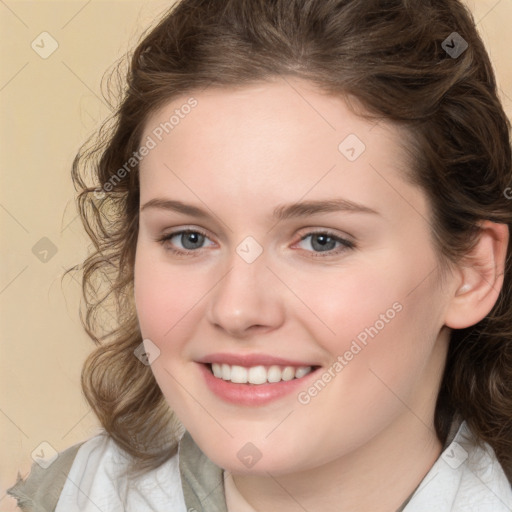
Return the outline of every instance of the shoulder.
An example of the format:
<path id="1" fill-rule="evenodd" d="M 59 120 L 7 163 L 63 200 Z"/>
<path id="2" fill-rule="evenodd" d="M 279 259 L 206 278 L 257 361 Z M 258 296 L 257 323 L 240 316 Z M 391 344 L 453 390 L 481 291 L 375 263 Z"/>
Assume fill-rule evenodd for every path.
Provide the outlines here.
<path id="1" fill-rule="evenodd" d="M 8 489 L 6 493 L 16 498 L 18 507 L 25 511 L 54 510 L 56 504 L 68 473 L 80 448 L 86 442 L 80 442 L 58 453 L 57 457 L 50 465 L 46 465 L 43 461 L 33 462 L 29 475 L 24 480 L 18 472 L 16 484 Z"/>
<path id="2" fill-rule="evenodd" d="M 125 472 L 131 459 L 129 455 L 117 445 L 113 439 L 105 433 L 92 438 L 80 447 L 70 469 L 59 499 L 55 512 L 68 512 L 72 510 L 78 512 L 97 511 L 97 506 L 113 512 L 129 510 L 160 512 L 171 510 L 178 512 L 186 511 L 183 494 L 177 453 L 160 466 L 137 477 L 128 477 Z"/>
<path id="3" fill-rule="evenodd" d="M 491 446 L 486 443 L 477 443 L 475 437 L 464 420 L 451 443 L 447 446 L 419 486 L 403 512 L 429 512 L 433 509 L 444 512 L 510 512 L 512 508 L 512 487 Z"/>
<path id="4" fill-rule="evenodd" d="M 166 510 L 186 511 L 181 484 L 177 454 L 157 469 L 149 471 L 142 476 L 129 480 L 123 474 L 129 461 L 129 457 L 106 432 L 102 432 L 59 453 L 57 459 L 45 469 L 34 463 L 27 479 L 23 480 L 19 477 L 17 483 L 6 492 L 18 499 L 18 506 L 25 512 L 82 512 L 97 511 L 97 506 L 103 505 L 110 511 L 138 510 L 159 512 Z"/>
<path id="5" fill-rule="evenodd" d="M 446 450 L 444 454 L 445 463 L 455 459 L 455 465 L 460 464 L 460 473 L 459 492 L 454 503 L 456 510 L 491 512 L 510 512 L 512 508 L 512 486 L 504 469 L 498 460 L 492 447 L 487 443 L 483 442 L 479 444 L 475 442 L 475 436 L 464 421 L 450 451 Z M 454 472 L 453 462 L 448 464 L 450 470 Z"/>

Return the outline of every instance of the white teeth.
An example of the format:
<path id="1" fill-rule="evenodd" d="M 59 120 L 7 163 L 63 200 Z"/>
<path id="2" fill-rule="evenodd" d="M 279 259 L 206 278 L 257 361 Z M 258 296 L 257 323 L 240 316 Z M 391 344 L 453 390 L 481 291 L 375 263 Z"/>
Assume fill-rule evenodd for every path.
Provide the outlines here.
<path id="1" fill-rule="evenodd" d="M 223 376 L 222 366 L 218 364 L 212 364 L 212 370 L 214 374 L 214 376 L 218 378 L 222 378 Z"/>
<path id="2" fill-rule="evenodd" d="M 231 366 L 231 382 L 236 383 L 247 383 L 248 372 L 247 368 L 235 365 Z"/>
<path id="3" fill-rule="evenodd" d="M 248 372 L 248 382 L 252 384 L 264 384 L 267 380 L 267 374 L 266 370 L 264 366 L 258 366 L 254 367 L 251 367 Z"/>
<path id="4" fill-rule="evenodd" d="M 295 372 L 295 378 L 300 378 L 306 375 L 311 371 L 311 367 L 299 367 Z"/>
<path id="5" fill-rule="evenodd" d="M 282 380 L 287 381 L 292 380 L 295 376 L 295 369 L 292 367 L 288 366 L 284 368 L 284 369 L 282 372 Z"/>
<path id="6" fill-rule="evenodd" d="M 214 376 L 221 379 L 235 383 L 248 383 L 253 384 L 276 383 L 282 381 L 288 381 L 297 378 L 302 378 L 313 370 L 311 366 L 297 367 L 288 366 L 282 367 L 275 365 L 267 367 L 261 365 L 248 368 L 236 365 L 232 365 L 214 363 L 211 365 Z"/>
<path id="7" fill-rule="evenodd" d="M 267 374 L 267 378 L 268 382 L 273 383 L 279 382 L 281 379 L 282 372 L 279 366 L 271 366 L 268 371 Z"/>
<path id="8" fill-rule="evenodd" d="M 231 376 L 231 368 L 230 366 L 226 364 L 222 364 L 221 370 L 222 372 L 222 379 L 226 380 L 230 380 Z"/>

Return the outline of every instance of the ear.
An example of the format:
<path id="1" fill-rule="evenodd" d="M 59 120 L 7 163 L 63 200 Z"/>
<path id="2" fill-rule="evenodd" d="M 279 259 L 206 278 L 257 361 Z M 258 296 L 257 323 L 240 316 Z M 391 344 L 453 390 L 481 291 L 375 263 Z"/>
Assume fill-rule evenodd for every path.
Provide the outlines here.
<path id="1" fill-rule="evenodd" d="M 478 240 L 475 246 L 461 262 L 457 268 L 455 284 L 450 303 L 446 311 L 445 320 L 445 325 L 454 329 L 462 329 L 476 324 L 489 314 L 497 300 L 503 284 L 509 236 L 508 226 L 505 224 L 483 221 L 480 226 L 480 232 Z"/>

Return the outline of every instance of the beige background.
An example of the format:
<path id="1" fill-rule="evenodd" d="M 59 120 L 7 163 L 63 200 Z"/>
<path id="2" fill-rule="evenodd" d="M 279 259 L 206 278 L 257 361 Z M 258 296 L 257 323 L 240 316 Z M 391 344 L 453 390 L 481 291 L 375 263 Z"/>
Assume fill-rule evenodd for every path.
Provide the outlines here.
<path id="1" fill-rule="evenodd" d="M 98 423 L 82 397 L 79 383 L 81 364 L 93 345 L 82 330 L 78 315 L 80 288 L 79 281 L 69 275 L 61 284 L 63 270 L 83 260 L 89 244 L 76 213 L 69 167 L 79 146 L 109 112 L 101 98 L 100 85 L 103 73 L 137 42 L 139 34 L 170 5 L 170 1 L 93 0 L 41 1 L 0 0 L 0 29 L 2 34 L 0 79 L 1 137 L 0 231 L 1 235 L 0 298 L 1 355 L 0 362 L 0 437 L 2 441 L 0 461 L 0 511 L 15 511 L 15 501 L 4 493 L 15 481 L 18 470 L 24 478 L 30 470 L 32 453 L 51 452 L 45 442 L 58 452 L 98 431 Z M 512 46 L 512 0 L 469 0 L 470 6 L 495 64 L 504 104 L 508 114 L 512 117 L 512 68 L 509 51 Z M 44 60 L 31 47 L 33 40 L 39 53 L 52 48 L 48 36 L 38 36 L 47 31 L 58 44 L 57 50 Z M 53 246 L 56 254 L 42 252 Z"/>

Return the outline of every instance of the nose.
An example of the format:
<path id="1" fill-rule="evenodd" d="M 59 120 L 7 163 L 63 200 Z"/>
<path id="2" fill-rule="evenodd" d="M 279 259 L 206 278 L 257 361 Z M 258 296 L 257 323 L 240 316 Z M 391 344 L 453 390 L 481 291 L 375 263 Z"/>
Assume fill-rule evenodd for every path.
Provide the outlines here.
<path id="1" fill-rule="evenodd" d="M 285 313 L 280 282 L 268 267 L 264 253 L 254 261 L 249 264 L 235 253 L 230 262 L 230 269 L 218 283 L 209 295 L 209 302 L 206 315 L 210 323 L 235 338 L 245 338 L 254 333 L 269 332 L 281 326 L 284 321 Z"/>

